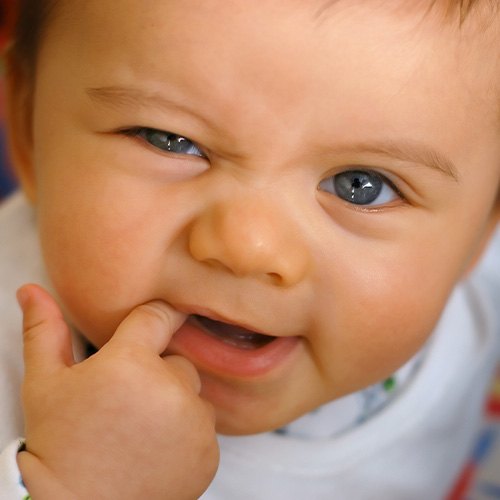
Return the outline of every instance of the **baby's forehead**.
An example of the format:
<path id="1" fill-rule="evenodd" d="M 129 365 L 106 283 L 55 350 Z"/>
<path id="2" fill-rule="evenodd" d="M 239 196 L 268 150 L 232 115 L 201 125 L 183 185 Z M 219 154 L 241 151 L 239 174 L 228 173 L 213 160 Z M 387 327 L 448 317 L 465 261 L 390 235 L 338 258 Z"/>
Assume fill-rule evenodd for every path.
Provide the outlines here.
<path id="1" fill-rule="evenodd" d="M 291 9 L 301 9 L 305 8 L 310 11 L 313 17 L 319 19 L 328 18 L 343 10 L 357 7 L 370 8 L 391 11 L 395 13 L 414 15 L 418 18 L 424 18 L 435 14 L 445 22 L 456 22 L 457 25 L 461 25 L 467 21 L 471 24 L 484 23 L 487 18 L 492 23 L 498 19 L 499 4 L 497 0 L 416 0 L 412 1 L 404 0 L 316 0 L 312 2 L 308 0 L 295 0 L 288 3 L 280 2 L 280 8 Z M 80 9 L 79 3 L 72 0 L 24 0 L 20 1 L 26 5 L 32 4 L 39 7 L 35 9 L 42 16 L 48 18 L 62 6 L 66 7 L 76 15 Z M 189 16 L 186 16 L 186 22 L 189 22 Z M 135 0 L 140 4 L 143 0 Z M 169 0 L 162 0 L 167 4 Z M 232 0 L 233 4 L 239 0 Z"/>
<path id="2" fill-rule="evenodd" d="M 451 26 L 450 39 L 456 38 L 458 34 L 466 30 L 475 30 L 483 32 L 484 25 L 497 26 L 499 3 L 495 0 L 312 0 L 286 0 L 268 0 L 260 8 L 269 12 L 278 7 L 281 14 L 295 10 L 302 16 L 315 18 L 329 29 L 335 29 L 334 24 L 329 25 L 330 20 L 334 23 L 340 18 L 348 16 L 355 21 L 358 9 L 365 16 L 368 9 L 378 13 L 386 12 L 395 15 L 403 24 L 409 20 L 408 26 L 418 35 L 426 36 L 426 29 L 419 30 L 425 25 L 429 25 L 428 20 L 434 21 L 431 29 L 435 32 L 439 32 L 443 25 Z M 71 25 L 71 17 L 78 16 L 85 10 L 87 5 L 74 0 L 20 0 L 21 5 L 25 5 L 27 13 L 22 15 L 28 19 L 34 16 L 39 18 L 33 23 L 27 23 L 21 37 L 27 45 L 26 52 L 36 53 L 36 46 L 44 37 L 40 26 L 49 30 L 58 13 L 64 12 L 62 24 Z M 227 6 L 228 12 L 236 6 L 241 12 L 255 8 L 243 0 L 230 0 Z M 189 0 L 184 3 L 190 10 L 199 8 L 204 9 L 206 0 Z M 133 0 L 121 3 L 120 9 L 132 8 L 136 5 L 142 4 L 142 0 Z M 190 24 L 190 15 L 177 21 Z M 275 24 L 280 25 L 284 17 L 276 16 Z M 482 43 L 483 35 L 477 37 L 477 44 Z M 217 1 L 212 0 L 208 3 L 216 7 Z M 151 1 L 150 8 L 154 11 L 155 1 Z M 312 37 L 317 36 L 317 32 L 309 31 Z M 159 0 L 164 4 L 168 4 L 170 0 Z M 306 32 L 311 26 L 303 25 Z M 42 35 L 38 38 L 37 33 Z"/>
<path id="3" fill-rule="evenodd" d="M 443 21 L 456 21 L 459 25 L 463 23 L 472 16 L 482 10 L 489 14 L 490 20 L 494 20 L 494 15 L 498 13 L 499 7 L 499 3 L 495 0 L 416 0 L 410 2 L 406 0 L 318 0 L 315 5 L 317 17 L 327 16 L 329 13 L 342 8 L 351 8 L 357 5 L 366 7 L 367 6 L 379 9 L 391 10 L 397 13 L 408 13 L 426 16 L 438 13 Z"/>
<path id="4" fill-rule="evenodd" d="M 357 5 L 368 6 L 379 9 L 388 9 L 401 12 L 409 12 L 425 14 L 434 10 L 440 11 L 445 14 L 446 18 L 463 21 L 475 12 L 483 8 L 488 10 L 492 13 L 497 13 L 499 9 L 499 3 L 495 0 L 415 0 L 410 2 L 407 0 L 316 0 L 312 2 L 309 0 L 299 0 L 297 1 L 290 1 L 288 8 L 307 7 L 319 17 L 339 9 L 353 7 Z M 37 6 L 37 10 L 43 14 L 48 14 L 54 11 L 58 7 L 64 5 L 69 6 L 76 13 L 80 10 L 74 0 L 24 0 L 24 4 Z M 137 2 L 142 3 L 142 0 L 136 0 Z M 188 22 L 189 15 L 186 19 Z"/>

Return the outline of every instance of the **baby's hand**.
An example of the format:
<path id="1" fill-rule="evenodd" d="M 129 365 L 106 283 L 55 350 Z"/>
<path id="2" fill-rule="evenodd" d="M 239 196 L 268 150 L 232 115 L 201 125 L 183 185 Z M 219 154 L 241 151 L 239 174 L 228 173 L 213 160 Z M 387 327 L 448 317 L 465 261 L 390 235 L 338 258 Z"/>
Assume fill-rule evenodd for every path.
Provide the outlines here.
<path id="1" fill-rule="evenodd" d="M 98 353 L 78 364 L 74 361 L 68 328 L 56 303 L 46 291 L 36 285 L 27 285 L 20 290 L 18 297 L 24 313 L 24 351 L 26 371 L 23 389 L 23 401 L 26 423 L 26 451 L 17 456 L 23 479 L 33 500 L 76 499 L 80 500 L 197 499 L 211 482 L 218 466 L 219 453 L 215 432 L 213 407 L 199 396 L 200 384 L 198 373 L 189 361 L 179 355 L 161 357 L 172 335 L 184 318 L 161 301 L 156 301 L 137 307 L 121 324 L 112 338 Z"/>

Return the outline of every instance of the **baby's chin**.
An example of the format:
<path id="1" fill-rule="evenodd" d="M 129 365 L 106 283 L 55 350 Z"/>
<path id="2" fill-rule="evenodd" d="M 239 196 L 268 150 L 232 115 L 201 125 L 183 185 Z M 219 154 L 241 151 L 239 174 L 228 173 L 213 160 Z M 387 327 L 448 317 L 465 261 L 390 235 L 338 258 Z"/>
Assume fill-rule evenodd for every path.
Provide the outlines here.
<path id="1" fill-rule="evenodd" d="M 237 422 L 222 417 L 216 419 L 216 432 L 221 435 L 232 436 L 246 436 L 270 432 L 274 431 L 283 427 L 290 423 L 290 421 L 286 420 L 281 424 L 259 421 L 250 422 L 245 420 Z"/>
<path id="2" fill-rule="evenodd" d="M 300 412 L 295 409 L 288 411 L 283 411 L 283 405 L 277 403 L 275 408 L 266 408 L 264 404 L 261 410 L 257 405 L 247 408 L 243 406 L 235 407 L 228 409 L 218 407 L 215 404 L 216 418 L 216 430 L 218 434 L 230 436 L 245 436 L 275 431 L 284 427 L 310 411 L 313 411 L 317 406 Z"/>

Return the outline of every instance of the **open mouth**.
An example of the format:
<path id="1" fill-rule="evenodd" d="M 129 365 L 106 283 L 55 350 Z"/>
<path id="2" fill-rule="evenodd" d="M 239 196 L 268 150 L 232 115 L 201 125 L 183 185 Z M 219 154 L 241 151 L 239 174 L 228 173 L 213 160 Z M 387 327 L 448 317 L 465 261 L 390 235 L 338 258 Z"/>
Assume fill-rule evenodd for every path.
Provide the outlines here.
<path id="1" fill-rule="evenodd" d="M 277 337 L 260 334 L 239 326 L 214 320 L 200 315 L 192 315 L 191 317 L 197 325 L 201 327 L 207 334 L 227 344 L 240 349 L 253 350 L 261 348 L 267 345 Z"/>

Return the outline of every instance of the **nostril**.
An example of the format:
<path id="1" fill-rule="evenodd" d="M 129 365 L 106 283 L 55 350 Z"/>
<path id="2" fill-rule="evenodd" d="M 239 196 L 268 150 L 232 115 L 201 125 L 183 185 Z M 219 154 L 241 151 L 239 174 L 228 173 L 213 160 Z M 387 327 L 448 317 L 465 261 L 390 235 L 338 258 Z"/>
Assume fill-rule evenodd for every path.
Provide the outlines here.
<path id="1" fill-rule="evenodd" d="M 275 285 L 281 285 L 283 282 L 283 278 L 279 273 L 271 272 L 270 273 L 266 273 L 266 275 L 270 282 Z"/>
<path id="2" fill-rule="evenodd" d="M 219 260 L 211 258 L 206 258 L 208 259 L 203 259 L 201 262 L 207 265 L 212 268 L 227 271 L 231 271 L 231 269 Z"/>

